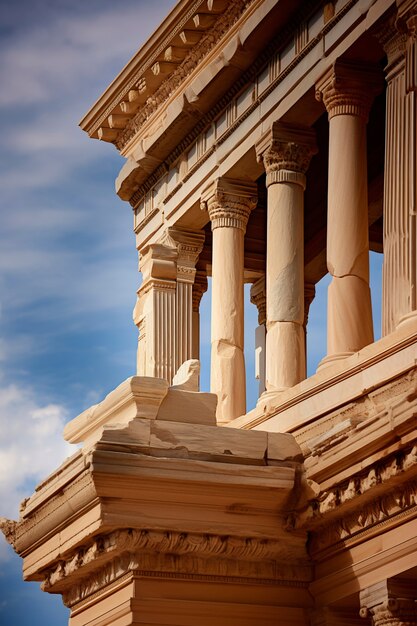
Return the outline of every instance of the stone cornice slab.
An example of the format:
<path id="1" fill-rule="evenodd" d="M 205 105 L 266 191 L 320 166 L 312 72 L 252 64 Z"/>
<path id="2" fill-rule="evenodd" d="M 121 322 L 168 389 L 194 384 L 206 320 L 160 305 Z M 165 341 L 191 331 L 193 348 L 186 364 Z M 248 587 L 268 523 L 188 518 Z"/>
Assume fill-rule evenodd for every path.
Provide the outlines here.
<path id="1" fill-rule="evenodd" d="M 64 430 L 64 436 L 66 440 L 72 443 L 84 442 L 85 447 L 94 439 L 98 440 L 100 430 L 113 424 L 125 424 L 137 417 L 149 419 L 155 419 L 162 401 L 168 392 L 168 382 L 159 378 L 133 376 L 122 383 L 114 390 L 100 403 L 91 407 L 67 424 Z"/>

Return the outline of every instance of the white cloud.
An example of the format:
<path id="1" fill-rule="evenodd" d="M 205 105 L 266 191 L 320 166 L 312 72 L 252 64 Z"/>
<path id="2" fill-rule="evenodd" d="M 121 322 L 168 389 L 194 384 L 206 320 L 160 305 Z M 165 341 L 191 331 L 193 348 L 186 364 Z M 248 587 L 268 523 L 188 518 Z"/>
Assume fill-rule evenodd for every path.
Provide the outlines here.
<path id="1" fill-rule="evenodd" d="M 14 384 L 0 386 L 0 516 L 18 519 L 19 505 L 23 498 L 30 496 L 36 483 L 43 479 L 56 468 L 70 455 L 75 451 L 76 447 L 67 443 L 62 436 L 63 427 L 68 416 L 64 406 L 53 403 L 44 403 L 37 398 L 33 390 Z M 3 540 L 0 544 L 0 560 L 8 555 Z"/>
<path id="2" fill-rule="evenodd" d="M 23 106 L 61 99 L 64 94 L 71 94 L 72 101 L 76 102 L 77 86 L 88 80 L 105 87 L 108 81 L 107 77 L 110 72 L 114 75 L 136 50 L 138 42 L 144 41 L 156 22 L 173 3 L 160 1 L 156 3 L 143 3 L 140 7 L 135 3 L 124 7 L 122 12 L 117 4 L 99 11 L 81 12 L 71 14 L 51 7 L 42 6 L 42 19 L 36 19 L 29 25 L 23 25 L 14 38 L 13 45 L 8 47 L 1 56 L 0 72 L 3 76 L 3 83 L 0 95 L 0 106 Z"/>

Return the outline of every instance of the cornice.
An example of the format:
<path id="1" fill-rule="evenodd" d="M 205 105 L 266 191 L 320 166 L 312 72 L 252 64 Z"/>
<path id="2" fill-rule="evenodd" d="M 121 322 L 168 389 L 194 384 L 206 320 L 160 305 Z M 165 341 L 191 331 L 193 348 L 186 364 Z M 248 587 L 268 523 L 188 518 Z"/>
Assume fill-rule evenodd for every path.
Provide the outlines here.
<path id="1" fill-rule="evenodd" d="M 322 550 L 374 527 L 383 522 L 387 523 L 400 514 L 417 514 L 417 444 L 391 455 L 375 463 L 366 471 L 356 473 L 348 480 L 336 485 L 322 493 L 320 497 L 310 502 L 308 509 L 298 517 L 292 515 L 288 519 L 289 527 L 308 529 L 311 533 L 310 545 L 313 551 Z"/>
<path id="2" fill-rule="evenodd" d="M 87 132 L 90 136 L 94 136 L 98 129 L 107 118 L 119 105 L 128 92 L 138 84 L 146 71 L 150 69 L 170 43 L 180 32 L 186 24 L 204 3 L 205 0 L 180 0 L 154 33 L 127 64 L 119 74 L 80 122 L 80 127 Z"/>
<path id="3" fill-rule="evenodd" d="M 147 102 L 129 122 L 117 138 L 116 143 L 117 148 L 121 150 L 149 119 L 172 95 L 193 72 L 203 60 L 238 20 L 248 7 L 258 0 L 229 0 L 226 11 L 220 17 L 213 26 L 189 52 L 184 60 L 161 85 Z M 193 103 L 188 103 L 192 115 Z"/>

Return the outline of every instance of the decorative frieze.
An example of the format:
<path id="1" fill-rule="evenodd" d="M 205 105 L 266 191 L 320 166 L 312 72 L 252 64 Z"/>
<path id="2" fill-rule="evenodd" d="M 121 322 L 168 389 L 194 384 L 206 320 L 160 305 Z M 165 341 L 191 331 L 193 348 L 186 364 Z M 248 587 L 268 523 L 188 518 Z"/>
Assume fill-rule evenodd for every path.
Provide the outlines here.
<path id="1" fill-rule="evenodd" d="M 68 555 L 53 568 L 45 572 L 42 587 L 44 591 L 62 593 L 65 604 L 70 607 L 128 574 L 143 573 L 169 577 L 170 573 L 177 577 L 185 574 L 197 576 L 204 580 L 204 576 L 237 578 L 244 582 L 248 579 L 256 579 L 260 585 L 264 581 L 294 586 L 307 584 L 311 577 L 311 571 L 308 562 L 291 565 L 291 553 L 286 547 L 285 541 L 268 540 L 263 538 L 223 536 L 172 531 L 163 531 L 142 529 L 121 529 L 108 534 L 98 535 Z M 286 566 L 280 564 L 287 560 Z"/>

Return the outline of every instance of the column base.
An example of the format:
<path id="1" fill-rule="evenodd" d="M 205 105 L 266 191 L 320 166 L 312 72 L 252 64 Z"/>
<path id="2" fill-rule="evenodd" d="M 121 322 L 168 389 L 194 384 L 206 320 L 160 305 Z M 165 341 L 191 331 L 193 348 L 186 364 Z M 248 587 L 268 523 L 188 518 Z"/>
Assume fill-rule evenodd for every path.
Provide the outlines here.
<path id="1" fill-rule="evenodd" d="M 417 317 L 417 310 L 415 310 L 408 313 L 401 317 L 396 327 L 397 329 L 404 326 L 408 323 L 414 321 Z"/>
<path id="2" fill-rule="evenodd" d="M 292 387 L 282 387 L 280 388 L 270 389 L 263 392 L 258 399 L 256 407 L 264 410 L 270 405 L 272 400 L 277 399 L 285 392 Z"/>
<path id="3" fill-rule="evenodd" d="M 352 351 L 345 351 L 347 352 L 342 352 L 325 356 L 320 362 L 318 366 L 316 371 L 319 372 L 331 366 L 336 362 L 341 361 L 355 353 Z"/>

